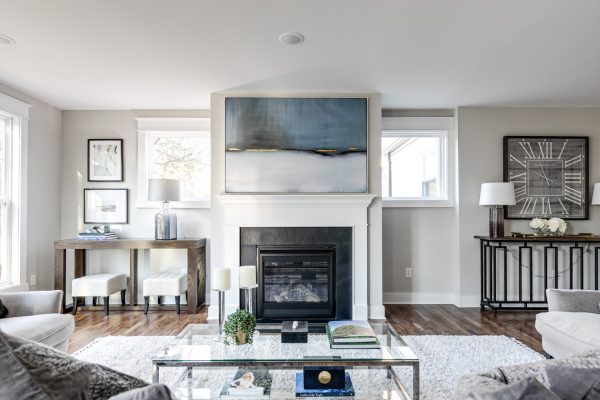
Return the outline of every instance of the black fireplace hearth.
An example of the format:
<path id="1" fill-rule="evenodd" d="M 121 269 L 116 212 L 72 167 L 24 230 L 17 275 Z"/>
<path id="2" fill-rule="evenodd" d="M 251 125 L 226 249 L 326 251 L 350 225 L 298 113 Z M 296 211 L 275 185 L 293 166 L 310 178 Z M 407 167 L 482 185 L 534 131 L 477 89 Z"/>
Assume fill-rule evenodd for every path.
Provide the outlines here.
<path id="1" fill-rule="evenodd" d="M 348 227 L 242 227 L 240 231 L 240 265 L 257 265 L 257 280 L 260 287 L 253 293 L 256 316 L 259 322 L 272 322 L 290 320 L 305 320 L 315 322 L 322 322 L 352 318 L 352 228 Z M 241 293 L 240 307 L 245 307 L 245 295 Z"/>

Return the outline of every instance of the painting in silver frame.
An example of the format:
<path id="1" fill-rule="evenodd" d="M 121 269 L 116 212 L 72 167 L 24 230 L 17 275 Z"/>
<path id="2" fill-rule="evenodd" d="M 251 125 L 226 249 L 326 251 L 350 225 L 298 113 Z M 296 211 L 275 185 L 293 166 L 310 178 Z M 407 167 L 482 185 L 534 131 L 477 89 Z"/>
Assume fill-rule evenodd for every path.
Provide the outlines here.
<path id="1" fill-rule="evenodd" d="M 233 193 L 366 193 L 368 189 L 367 168 L 368 114 L 368 98 L 279 98 L 227 97 L 225 101 L 225 133 L 226 149 L 225 192 Z"/>

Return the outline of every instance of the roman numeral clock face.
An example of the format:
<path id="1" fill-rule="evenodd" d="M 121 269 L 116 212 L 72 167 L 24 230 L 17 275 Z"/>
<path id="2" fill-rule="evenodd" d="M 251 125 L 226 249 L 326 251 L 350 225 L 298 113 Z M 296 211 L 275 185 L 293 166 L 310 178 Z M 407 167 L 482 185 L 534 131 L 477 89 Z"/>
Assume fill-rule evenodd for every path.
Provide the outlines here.
<path id="1" fill-rule="evenodd" d="M 588 137 L 518 137 L 506 136 L 504 140 L 504 180 L 514 183 L 515 188 L 516 206 L 506 206 L 506 217 L 516 219 L 529 219 L 535 217 L 549 218 L 556 217 L 567 219 L 588 219 L 587 189 L 588 173 Z"/>

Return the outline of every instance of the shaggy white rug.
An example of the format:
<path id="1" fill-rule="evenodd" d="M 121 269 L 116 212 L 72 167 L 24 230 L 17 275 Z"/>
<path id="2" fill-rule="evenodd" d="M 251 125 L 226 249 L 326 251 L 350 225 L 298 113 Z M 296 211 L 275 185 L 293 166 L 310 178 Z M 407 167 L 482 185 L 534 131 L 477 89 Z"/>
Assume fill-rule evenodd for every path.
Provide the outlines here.
<path id="1" fill-rule="evenodd" d="M 481 372 L 500 366 L 538 361 L 545 358 L 516 340 L 505 336 L 403 336 L 404 339 L 419 357 L 420 361 L 421 391 L 421 400 L 446 399 L 450 397 L 459 378 L 466 374 Z M 109 336 L 97 339 L 73 355 L 80 359 L 101 364 L 151 382 L 151 358 L 166 346 L 173 338 L 172 336 Z M 351 373 L 357 392 L 357 398 L 373 398 L 374 393 L 367 391 L 375 389 L 380 393 L 375 397 L 381 398 L 381 389 L 390 386 L 384 372 L 377 370 L 356 370 Z M 211 387 L 214 393 L 218 390 L 228 375 L 235 371 L 212 370 L 208 375 L 201 371 L 195 372 L 198 384 Z M 293 393 L 293 371 L 280 371 L 274 375 L 272 398 L 279 398 L 275 395 L 285 391 Z M 160 373 L 161 383 L 165 383 L 177 390 L 176 383 L 183 370 L 182 368 L 161 368 Z M 408 393 L 412 393 L 412 368 L 398 368 L 398 373 L 405 385 Z"/>

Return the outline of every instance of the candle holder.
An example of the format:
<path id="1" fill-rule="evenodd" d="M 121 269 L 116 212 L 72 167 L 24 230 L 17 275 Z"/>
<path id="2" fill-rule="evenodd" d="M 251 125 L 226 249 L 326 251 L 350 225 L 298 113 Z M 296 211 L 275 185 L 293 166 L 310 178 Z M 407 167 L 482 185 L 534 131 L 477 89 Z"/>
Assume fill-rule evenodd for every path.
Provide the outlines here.
<path id="1" fill-rule="evenodd" d="M 219 303 L 218 308 L 219 312 L 218 333 L 218 337 L 216 340 L 220 341 L 223 335 L 223 331 L 225 316 L 225 290 L 216 289 L 212 289 L 217 292 L 218 292 L 218 299 Z"/>
<path id="2" fill-rule="evenodd" d="M 240 288 L 244 290 L 245 300 L 246 310 L 252 314 L 254 315 L 253 304 L 253 290 L 257 288 L 259 284 L 256 284 L 251 286 L 245 287 Z"/>

